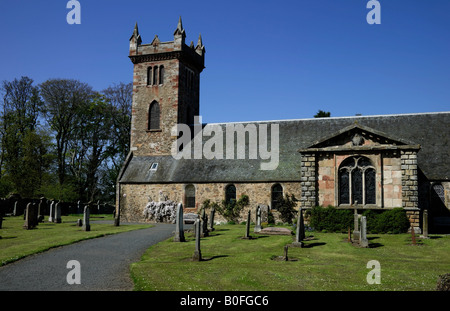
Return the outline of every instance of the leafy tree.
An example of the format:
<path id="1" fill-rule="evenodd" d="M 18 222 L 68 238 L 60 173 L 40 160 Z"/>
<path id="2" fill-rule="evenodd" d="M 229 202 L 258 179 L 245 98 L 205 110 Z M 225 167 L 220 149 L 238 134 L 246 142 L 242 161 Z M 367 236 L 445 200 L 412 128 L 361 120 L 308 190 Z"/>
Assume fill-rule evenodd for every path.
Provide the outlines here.
<path id="1" fill-rule="evenodd" d="M 76 80 L 62 79 L 50 79 L 40 85 L 41 94 L 44 101 L 45 115 L 48 123 L 51 129 L 55 133 L 55 137 L 57 164 L 57 173 L 59 185 L 63 185 L 67 174 L 67 163 L 66 161 L 68 153 L 70 141 L 74 139 L 74 133 L 75 129 L 83 126 L 76 114 L 90 101 L 93 91 L 89 85 Z"/>
<path id="2" fill-rule="evenodd" d="M 42 184 L 44 173 L 50 168 L 51 157 L 49 157 L 50 139 L 44 132 L 39 129 L 39 121 L 42 111 L 42 101 L 40 100 L 38 87 L 33 86 L 33 80 L 27 77 L 22 77 L 20 80 L 16 79 L 10 82 L 5 80 L 2 84 L 1 89 L 3 96 L 1 122 L 2 122 L 1 131 L 2 136 L 1 143 L 2 149 L 1 162 L 5 175 L 1 175 L 9 182 L 2 182 L 3 185 L 10 184 L 10 190 L 17 192 L 24 197 L 34 197 Z"/>
<path id="3" fill-rule="evenodd" d="M 297 200 L 293 194 L 292 195 L 286 194 L 286 196 L 282 198 L 279 199 L 279 203 L 277 206 L 278 212 L 279 210 L 281 220 L 284 222 L 291 224 L 297 212 L 296 208 L 298 200 Z"/>
<path id="4" fill-rule="evenodd" d="M 319 118 L 330 117 L 331 115 L 331 113 L 330 112 L 326 112 L 322 110 L 319 110 L 317 114 L 314 115 L 314 118 Z"/>

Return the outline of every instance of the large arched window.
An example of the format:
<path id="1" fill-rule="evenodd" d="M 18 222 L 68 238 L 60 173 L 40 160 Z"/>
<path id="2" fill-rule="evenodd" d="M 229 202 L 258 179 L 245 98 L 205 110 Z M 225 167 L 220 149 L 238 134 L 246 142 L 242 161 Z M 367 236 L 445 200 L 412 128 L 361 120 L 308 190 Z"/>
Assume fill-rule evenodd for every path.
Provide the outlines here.
<path id="1" fill-rule="evenodd" d="M 227 185 L 225 189 L 225 200 L 226 204 L 234 204 L 236 201 L 236 189 L 235 185 L 231 184 L 229 185 Z"/>
<path id="2" fill-rule="evenodd" d="M 148 125 L 148 130 L 156 130 L 160 129 L 160 108 L 158 102 L 155 101 L 151 103 L 149 108 Z"/>
<path id="3" fill-rule="evenodd" d="M 191 184 L 190 184 L 185 187 L 185 207 L 188 208 L 193 208 L 197 207 L 194 205 L 196 204 L 195 199 L 195 186 Z"/>
<path id="4" fill-rule="evenodd" d="M 372 204 L 376 204 L 376 176 L 375 169 L 370 160 L 365 157 L 350 157 L 343 161 L 341 165 L 340 165 L 338 178 L 339 204 L 357 204 L 361 205 Z"/>
<path id="5" fill-rule="evenodd" d="M 280 203 L 283 198 L 283 189 L 281 185 L 279 184 L 274 184 L 271 189 L 271 208 L 274 209 L 278 209 Z"/>

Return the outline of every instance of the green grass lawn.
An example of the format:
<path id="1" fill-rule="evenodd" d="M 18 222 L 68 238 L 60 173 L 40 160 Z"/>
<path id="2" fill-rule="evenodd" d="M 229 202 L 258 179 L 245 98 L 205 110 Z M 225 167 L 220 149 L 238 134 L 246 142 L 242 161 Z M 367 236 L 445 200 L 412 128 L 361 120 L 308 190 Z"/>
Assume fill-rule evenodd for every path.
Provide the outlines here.
<path id="1" fill-rule="evenodd" d="M 113 215 L 91 215 L 91 231 L 86 232 L 80 227 L 75 226 L 77 219 L 82 219 L 82 215 L 72 215 L 68 216 L 62 216 L 62 223 L 58 224 L 46 221 L 38 225 L 35 229 L 27 230 L 23 229 L 24 220 L 23 216 L 9 217 L 4 217 L 2 228 L 0 231 L 0 266 L 19 259 L 29 255 L 44 251 L 54 247 L 70 244 L 78 241 L 137 229 L 147 228 L 151 225 L 120 225 L 118 228 L 111 224 L 92 223 L 96 220 L 113 220 Z"/>
<path id="2" fill-rule="evenodd" d="M 445 235 L 435 235 L 428 239 L 417 239 L 417 245 L 411 245 L 411 234 L 400 234 L 396 235 L 380 234 L 368 235 L 371 244 L 371 248 L 358 248 L 347 243 L 347 234 L 307 232 L 307 237 L 313 234 L 313 238 L 305 242 L 305 248 L 289 248 L 289 257 L 291 261 L 275 261 L 273 257 L 282 256 L 284 245 L 291 243 L 294 238 L 289 236 L 260 236 L 252 234 L 256 239 L 250 240 L 241 239 L 245 231 L 245 225 L 220 225 L 207 237 L 201 239 L 201 250 L 204 261 L 196 262 L 191 260 L 195 247 L 195 240 L 192 233 L 186 233 L 187 242 L 177 243 L 170 239 L 149 248 L 140 261 L 131 265 L 131 273 L 135 283 L 135 290 L 199 291 L 301 291 L 306 290 L 327 291 L 331 290 L 360 291 L 428 291 L 435 290 L 439 274 L 450 273 L 450 237 Z M 371 269 L 366 267 L 370 259 L 379 261 L 381 268 L 381 284 L 368 284 L 366 278 Z"/>

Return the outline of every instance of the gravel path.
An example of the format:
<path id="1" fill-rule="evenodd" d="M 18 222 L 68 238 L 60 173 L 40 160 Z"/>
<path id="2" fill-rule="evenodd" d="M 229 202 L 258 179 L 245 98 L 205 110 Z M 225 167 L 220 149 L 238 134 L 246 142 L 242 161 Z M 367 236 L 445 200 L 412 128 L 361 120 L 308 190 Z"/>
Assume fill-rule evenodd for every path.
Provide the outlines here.
<path id="1" fill-rule="evenodd" d="M 170 237 L 175 229 L 175 224 L 157 224 L 152 228 L 137 230 L 79 242 L 69 245 L 52 249 L 42 253 L 30 256 L 16 262 L 0 267 L 0 291 L 98 291 L 133 290 L 133 283 L 129 275 L 129 267 L 132 262 L 137 262 L 148 247 Z M 74 271 L 73 265 L 67 269 L 67 263 L 73 259 L 80 263 L 81 284 L 68 285 L 67 275 Z"/>

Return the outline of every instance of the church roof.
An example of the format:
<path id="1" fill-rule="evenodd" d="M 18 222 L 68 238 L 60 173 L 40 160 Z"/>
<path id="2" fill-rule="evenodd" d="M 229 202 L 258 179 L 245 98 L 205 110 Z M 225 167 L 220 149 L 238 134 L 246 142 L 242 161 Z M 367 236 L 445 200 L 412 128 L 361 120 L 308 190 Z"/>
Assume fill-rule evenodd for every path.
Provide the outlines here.
<path id="1" fill-rule="evenodd" d="M 228 182 L 232 183 L 247 182 L 278 182 L 299 181 L 301 174 L 301 152 L 321 142 L 327 138 L 339 135 L 345 130 L 352 128 L 371 130 L 390 139 L 394 139 L 401 144 L 405 143 L 421 145 L 417 155 L 419 168 L 429 180 L 450 180 L 450 112 L 429 113 L 342 117 L 271 121 L 228 123 L 213 124 L 220 126 L 225 134 L 227 124 L 268 124 L 268 135 L 272 124 L 279 124 L 279 166 L 274 170 L 261 170 L 260 163 L 266 163 L 270 160 L 248 159 L 248 152 L 245 159 L 183 159 L 177 160 L 170 156 L 161 156 L 129 157 L 120 175 L 119 183 L 191 183 Z M 158 163 L 158 169 L 150 170 L 152 163 Z M 204 137 L 204 142 L 210 137 Z"/>

